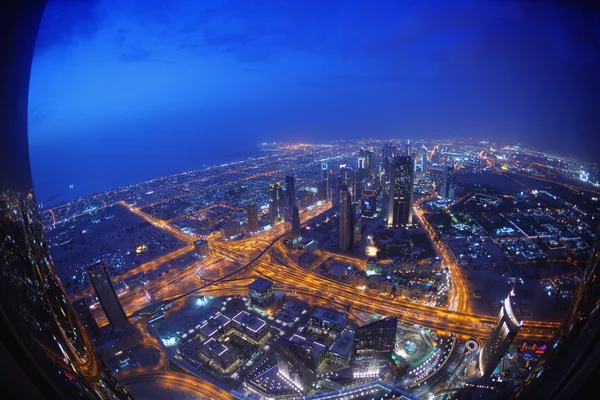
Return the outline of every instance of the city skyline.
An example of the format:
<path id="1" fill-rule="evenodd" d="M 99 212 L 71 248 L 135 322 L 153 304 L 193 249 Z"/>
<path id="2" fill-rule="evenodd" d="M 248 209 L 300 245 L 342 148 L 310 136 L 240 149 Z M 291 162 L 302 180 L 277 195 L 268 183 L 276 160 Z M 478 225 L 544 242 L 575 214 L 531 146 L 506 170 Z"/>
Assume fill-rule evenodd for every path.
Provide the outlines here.
<path id="1" fill-rule="evenodd" d="M 390 2 L 342 4 L 310 2 L 301 7 L 295 4 L 178 1 L 176 6 L 153 2 L 137 8 L 132 3 L 105 0 L 82 2 L 49 1 L 42 21 L 33 63 L 29 101 L 29 134 L 34 178 L 42 202 L 59 195 L 64 201 L 170 173 L 217 164 L 255 153 L 257 141 L 300 141 L 308 143 L 358 137 L 413 139 L 463 136 L 481 140 L 498 139 L 591 159 L 596 157 L 598 117 L 594 111 L 600 107 L 597 43 L 597 16 L 586 11 L 585 3 L 540 5 L 528 2 L 476 3 L 406 3 Z"/>
<path id="2" fill-rule="evenodd" d="M 6 372 L 0 385 L 10 398 L 161 399 L 280 399 L 527 400 L 586 397 L 592 389 L 600 358 L 600 274 L 600 181 L 596 105 L 600 105 L 600 18 L 588 2 L 553 3 L 460 1 L 451 7 L 444 2 L 307 2 L 303 4 L 229 0 L 162 2 L 44 0 L 32 3 L 9 2 L 0 13 L 0 42 L 7 60 L 0 69 L 2 115 L 0 121 L 0 309 L 2 359 Z"/>

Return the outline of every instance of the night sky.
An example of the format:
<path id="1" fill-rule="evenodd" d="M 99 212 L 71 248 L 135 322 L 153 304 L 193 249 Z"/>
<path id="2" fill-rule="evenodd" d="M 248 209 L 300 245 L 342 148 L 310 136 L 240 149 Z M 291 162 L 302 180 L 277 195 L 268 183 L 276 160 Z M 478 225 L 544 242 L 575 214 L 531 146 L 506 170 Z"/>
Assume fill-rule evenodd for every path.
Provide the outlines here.
<path id="1" fill-rule="evenodd" d="M 62 201 L 161 175 L 255 154 L 258 142 L 275 140 L 319 142 L 347 138 L 433 138 L 461 136 L 523 144 L 586 158 L 598 158 L 600 115 L 600 17 L 585 7 L 568 2 L 454 1 L 278 1 L 138 0 L 62 1 L 50 0 L 39 33 L 31 77 L 29 121 L 31 157 L 38 201 Z"/>

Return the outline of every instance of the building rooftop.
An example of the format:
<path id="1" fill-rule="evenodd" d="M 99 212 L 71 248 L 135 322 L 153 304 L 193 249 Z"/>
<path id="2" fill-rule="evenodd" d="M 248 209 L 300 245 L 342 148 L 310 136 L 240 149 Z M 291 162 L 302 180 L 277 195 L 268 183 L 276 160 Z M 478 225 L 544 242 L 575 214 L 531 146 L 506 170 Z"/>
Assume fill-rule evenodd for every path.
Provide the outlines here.
<path id="1" fill-rule="evenodd" d="M 257 332 L 268 324 L 265 321 L 259 318 L 255 317 L 251 315 L 245 311 L 241 311 L 232 318 L 234 322 L 246 326 L 250 331 Z"/>
<path id="2" fill-rule="evenodd" d="M 227 325 L 232 321 L 227 317 L 219 312 L 215 313 L 217 314 L 212 315 L 206 319 L 197 327 L 199 331 L 203 333 L 206 337 L 212 337 L 221 327 L 225 327 Z"/>
<path id="3" fill-rule="evenodd" d="M 312 316 L 318 319 L 340 327 L 344 326 L 348 318 L 347 314 L 330 309 L 320 306 L 315 309 Z"/>
<path id="4" fill-rule="evenodd" d="M 290 337 L 289 341 L 303 345 L 311 348 L 313 352 L 316 356 L 320 355 L 326 349 L 325 345 L 302 336 L 298 335 L 299 334 L 295 334 Z"/>
<path id="5" fill-rule="evenodd" d="M 343 357 L 348 357 L 353 349 L 354 341 L 354 336 L 355 336 L 354 332 L 347 329 L 344 329 L 336 339 L 334 343 L 330 346 L 329 351 L 333 353 L 337 354 Z"/>
<path id="6" fill-rule="evenodd" d="M 252 290 L 260 292 L 264 292 L 268 290 L 268 289 L 272 287 L 272 282 L 266 279 L 262 278 L 259 278 L 250 284 L 249 289 Z"/>
<path id="7" fill-rule="evenodd" d="M 226 354 L 229 350 L 229 348 L 217 340 L 213 338 L 209 338 L 203 345 L 208 349 L 209 352 L 217 358 L 221 358 L 226 355 Z"/>

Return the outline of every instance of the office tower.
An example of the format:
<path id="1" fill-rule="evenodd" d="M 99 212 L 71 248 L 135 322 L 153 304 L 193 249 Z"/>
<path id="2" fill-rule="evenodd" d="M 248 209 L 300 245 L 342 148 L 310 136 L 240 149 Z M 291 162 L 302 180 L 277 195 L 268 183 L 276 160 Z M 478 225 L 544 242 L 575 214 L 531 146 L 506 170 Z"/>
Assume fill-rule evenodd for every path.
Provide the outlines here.
<path id="1" fill-rule="evenodd" d="M 379 375 L 384 372 L 386 367 L 390 361 L 395 345 L 397 325 L 398 322 L 396 317 L 389 317 L 358 328 L 355 335 L 355 358 L 353 362 L 353 369 L 358 372 L 374 376 Z"/>
<path id="2" fill-rule="evenodd" d="M 427 167 L 427 153 L 425 150 L 422 154 L 421 161 L 421 172 L 425 172 Z"/>
<path id="3" fill-rule="evenodd" d="M 549 345 L 545 355 L 533 368 L 523 384 L 517 387 L 514 397 L 520 399 L 550 399 L 583 398 L 587 397 L 590 390 L 596 390 L 598 373 L 600 366 L 600 308 L 600 224 L 596 233 L 594 248 L 583 272 L 581 281 L 573 302 L 565 317 Z"/>
<path id="4" fill-rule="evenodd" d="M 448 164 L 443 166 L 442 177 L 442 183 L 440 187 L 440 192 L 439 194 L 443 200 L 454 200 L 455 193 L 454 184 L 455 179 L 454 176 L 454 165 Z"/>
<path id="5" fill-rule="evenodd" d="M 485 378 L 490 378 L 503 357 L 509 348 L 523 323 L 520 317 L 520 312 L 519 307 L 515 300 L 514 291 L 512 291 L 505 299 L 500 310 L 498 320 L 489 337 L 480 352 L 478 368 L 481 376 Z"/>
<path id="6" fill-rule="evenodd" d="M 293 382 L 295 386 L 301 390 L 304 395 L 309 394 L 316 379 L 317 371 L 319 365 L 318 361 L 320 354 L 324 354 L 324 347 L 318 343 L 312 343 L 298 335 L 294 335 L 289 339 L 281 337 L 276 341 L 276 356 L 279 373 L 287 379 Z"/>
<path id="7" fill-rule="evenodd" d="M 292 213 L 292 232 L 293 240 L 294 244 L 298 244 L 301 240 L 301 226 L 298 207 L 294 205 Z"/>
<path id="8" fill-rule="evenodd" d="M 342 186 L 342 182 L 340 176 L 336 175 L 332 175 L 329 179 L 330 185 L 331 195 L 328 197 L 332 199 L 332 208 L 337 209 L 339 208 L 340 202 L 340 190 Z"/>
<path id="9" fill-rule="evenodd" d="M 348 191 L 347 186 L 343 185 L 339 193 L 340 200 L 339 225 L 339 248 L 343 251 L 350 251 L 353 247 L 353 239 L 354 217 L 351 195 Z"/>
<path id="10" fill-rule="evenodd" d="M 269 190 L 269 221 L 272 226 L 282 221 L 284 216 L 284 204 L 283 191 L 282 186 L 280 182 L 270 184 Z"/>
<path id="11" fill-rule="evenodd" d="M 413 187 L 413 169 L 412 165 L 413 161 L 411 157 L 403 156 L 397 156 L 391 161 L 390 172 L 391 170 L 387 223 L 388 227 L 396 227 L 410 225 L 412 224 L 412 209 Z"/>
<path id="12" fill-rule="evenodd" d="M 370 218 L 373 217 L 376 211 L 376 200 L 377 192 L 373 190 L 364 190 L 362 193 L 362 199 L 361 216 Z"/>
<path id="13" fill-rule="evenodd" d="M 412 147 L 410 143 L 410 140 L 407 140 L 406 148 L 405 150 L 406 156 L 412 157 Z"/>
<path id="14" fill-rule="evenodd" d="M 317 185 L 317 201 L 322 201 L 327 200 L 326 186 L 326 182 L 324 181 L 319 181 Z"/>
<path id="15" fill-rule="evenodd" d="M 87 273 L 91 284 L 97 296 L 101 306 L 110 324 L 115 331 L 123 330 L 130 324 L 124 311 L 105 267 L 103 263 L 99 263 L 87 268 Z"/>
<path id="16" fill-rule="evenodd" d="M 257 205 L 253 203 L 251 203 L 247 205 L 248 230 L 250 232 L 257 232 L 259 228 L 259 224 L 258 209 Z"/>
<path id="17" fill-rule="evenodd" d="M 287 206 L 292 207 L 296 206 L 296 197 L 295 184 L 295 180 L 294 176 L 287 176 L 285 177 L 286 183 L 286 192 Z"/>
<path id="18" fill-rule="evenodd" d="M 2 3 L 0 14 L 0 47 L 2 55 L 0 102 L 3 111 L 0 115 L 0 270 L 0 358 L 3 372 L 2 391 L 6 399 L 130 399 L 129 393 L 118 381 L 96 351 L 89 334 L 84 327 L 62 286 L 48 248 L 33 191 L 28 143 L 27 116 L 30 70 L 40 21 L 44 12 L 45 1 L 28 2 L 12 1 Z"/>
<path id="19" fill-rule="evenodd" d="M 90 309 L 90 305 L 85 297 L 77 300 L 72 303 L 79 317 L 82 324 L 87 330 L 89 334 L 93 339 L 97 339 L 101 337 L 101 331 Z"/>
<path id="20" fill-rule="evenodd" d="M 322 162 L 321 165 L 321 181 L 324 182 L 325 186 L 325 193 L 326 199 L 330 199 L 331 198 L 330 187 L 330 180 L 328 164 L 327 162 Z"/>
<path id="21" fill-rule="evenodd" d="M 264 310 L 270 307 L 274 302 L 274 294 L 273 283 L 267 279 L 261 278 L 257 278 L 254 282 L 250 284 L 249 289 L 249 294 L 251 303 L 256 306 Z"/>

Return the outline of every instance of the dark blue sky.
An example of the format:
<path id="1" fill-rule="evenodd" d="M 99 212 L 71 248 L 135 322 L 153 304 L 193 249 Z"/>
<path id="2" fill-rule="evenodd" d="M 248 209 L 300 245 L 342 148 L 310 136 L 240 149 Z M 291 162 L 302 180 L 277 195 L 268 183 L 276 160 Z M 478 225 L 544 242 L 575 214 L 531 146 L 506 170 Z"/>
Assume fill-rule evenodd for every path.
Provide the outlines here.
<path id="1" fill-rule="evenodd" d="M 50 0 L 41 27 L 31 76 L 30 103 L 30 143 L 38 201 L 63 193 L 70 183 L 76 187 L 70 196 L 88 194 L 178 170 L 189 169 L 255 151 L 257 142 L 277 140 L 320 142 L 348 137 L 414 138 L 460 136 L 523 143 L 590 157 L 596 155 L 600 122 L 600 18 L 588 10 L 569 2 L 453 1 L 290 1 L 128 0 L 70 1 Z"/>

